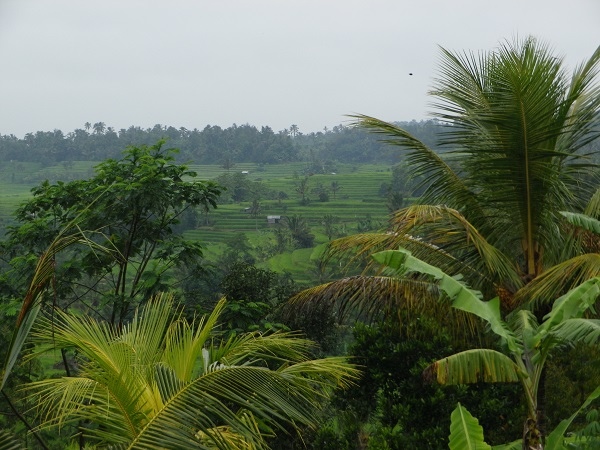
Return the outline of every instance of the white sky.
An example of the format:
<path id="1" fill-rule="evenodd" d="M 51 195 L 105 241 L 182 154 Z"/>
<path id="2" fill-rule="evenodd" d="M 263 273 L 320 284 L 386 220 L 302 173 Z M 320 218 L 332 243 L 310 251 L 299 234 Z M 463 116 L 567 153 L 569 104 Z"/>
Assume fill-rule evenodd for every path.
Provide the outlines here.
<path id="1" fill-rule="evenodd" d="M 297 123 L 301 131 L 308 132 L 346 122 L 346 114 L 363 113 L 387 120 L 426 119 L 430 98 L 426 94 L 436 73 L 439 45 L 452 50 L 490 50 L 503 40 L 533 35 L 545 41 L 560 55 L 565 55 L 569 68 L 589 57 L 600 43 L 600 0 L 361 0 L 0 0 L 0 133 L 21 136 L 30 131 L 60 129 L 67 133 L 87 122 L 102 121 L 118 130 L 133 125 L 148 127 L 158 124 L 201 129 L 209 124 L 227 127 L 233 124 L 270 125 L 276 132 Z"/>

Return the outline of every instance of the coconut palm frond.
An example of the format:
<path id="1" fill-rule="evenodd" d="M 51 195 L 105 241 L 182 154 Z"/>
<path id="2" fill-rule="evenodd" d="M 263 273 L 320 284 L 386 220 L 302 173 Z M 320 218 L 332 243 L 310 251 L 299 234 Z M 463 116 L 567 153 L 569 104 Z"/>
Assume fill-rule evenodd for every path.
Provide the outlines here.
<path id="1" fill-rule="evenodd" d="M 464 181 L 440 155 L 404 130 L 390 123 L 365 115 L 352 115 L 358 126 L 376 134 L 385 136 L 382 141 L 406 150 L 406 161 L 411 167 L 411 172 L 415 177 L 422 176 L 424 180 L 419 187 L 426 187 L 425 192 L 422 197 L 423 202 L 443 203 L 453 207 L 462 207 L 474 211 L 481 209 L 475 195 Z"/>
<path id="2" fill-rule="evenodd" d="M 222 300 L 212 314 L 185 326 L 178 307 L 173 302 L 172 295 L 163 294 L 152 299 L 136 312 L 131 323 L 119 329 L 84 317 L 57 311 L 54 325 L 49 319 L 40 320 L 34 336 L 37 342 L 45 341 L 64 347 L 75 348 L 82 358 L 78 376 L 46 380 L 31 384 L 28 389 L 30 399 L 35 400 L 43 427 L 61 426 L 77 419 L 93 424 L 83 432 L 101 445 L 115 445 L 130 448 L 228 448 L 234 442 L 246 442 L 248 449 L 264 449 L 264 429 L 315 424 L 322 402 L 336 386 L 346 386 L 357 374 L 356 370 L 340 358 L 310 361 L 307 356 L 311 343 L 293 333 L 251 334 L 238 336 L 221 344 L 216 330 L 219 314 L 226 303 Z"/>
<path id="3" fill-rule="evenodd" d="M 437 205 L 414 205 L 395 212 L 391 221 L 393 228 L 401 235 L 411 235 L 422 236 L 421 240 L 427 243 L 429 247 L 421 246 L 424 251 L 417 251 L 409 245 L 400 245 L 408 249 L 421 259 L 428 261 L 449 273 L 461 273 L 465 275 L 478 275 L 487 279 L 487 283 L 500 283 L 514 289 L 521 285 L 522 281 L 511 258 L 502 252 L 485 238 L 478 229 L 473 226 L 462 213 L 455 209 Z M 446 264 L 438 258 L 431 259 L 430 256 L 442 253 L 453 256 L 447 259 Z"/>
<path id="4" fill-rule="evenodd" d="M 26 448 L 18 441 L 8 432 L 0 429 L 0 450 L 23 450 Z"/>
<path id="5" fill-rule="evenodd" d="M 515 294 L 513 307 L 518 307 L 522 306 L 534 310 L 544 305 L 551 305 L 559 296 L 564 294 L 571 289 L 592 278 L 600 275 L 600 254 L 596 253 L 590 253 L 581 255 L 575 257 L 551 267 L 522 288 Z"/>
<path id="6" fill-rule="evenodd" d="M 56 255 L 70 246 L 78 243 L 89 246 L 101 252 L 106 252 L 110 250 L 100 246 L 88 238 L 77 226 L 75 221 L 59 233 L 47 249 L 39 258 L 29 287 L 25 295 L 21 309 L 18 315 L 14 330 L 1 373 L 0 390 L 4 385 L 17 359 L 21 349 L 39 313 L 43 295 L 54 275 Z"/>
<path id="7" fill-rule="evenodd" d="M 283 308 L 282 313 L 284 319 L 291 319 L 295 316 L 309 316 L 316 313 L 320 316 L 331 315 L 340 323 L 352 323 L 356 321 L 371 322 L 386 319 L 403 323 L 406 317 L 418 318 L 424 316 L 437 320 L 441 327 L 447 327 L 454 337 L 461 340 L 478 336 L 481 331 L 481 323 L 473 316 L 452 308 L 450 303 L 430 281 L 419 277 L 404 277 L 395 275 L 389 276 L 357 276 L 345 278 L 304 290 L 292 297 Z"/>
<path id="8" fill-rule="evenodd" d="M 425 280 L 383 276 L 352 276 L 301 291 L 290 299 L 284 310 L 284 317 L 300 314 L 310 314 L 312 309 L 317 305 L 321 305 L 342 322 L 349 320 L 362 319 L 370 322 L 386 313 L 391 314 L 401 307 L 412 311 L 416 314 L 439 308 L 437 301 L 440 294 Z"/>
<path id="9" fill-rule="evenodd" d="M 209 353 L 205 354 L 207 363 L 212 364 L 217 361 L 222 361 L 226 366 L 246 364 L 264 366 L 266 361 L 274 361 L 286 364 L 292 361 L 303 361 L 308 359 L 309 351 L 315 346 L 314 342 L 306 339 L 298 332 L 279 332 L 264 334 L 259 332 L 247 333 L 231 337 L 226 341 L 222 341 L 217 345 L 212 346 Z M 252 355 L 252 359 L 248 359 L 248 355 Z"/>
<path id="10" fill-rule="evenodd" d="M 600 107 L 600 84 L 597 77 L 600 72 L 600 45 L 588 60 L 578 66 L 573 73 L 569 90 L 566 96 L 560 112 L 568 126 L 568 130 L 560 138 L 560 148 L 572 148 L 575 152 L 599 137 L 600 131 L 597 127 L 598 121 L 598 111 Z"/>
<path id="11" fill-rule="evenodd" d="M 312 365 L 303 371 L 300 367 L 294 372 L 287 373 L 288 368 L 281 371 L 271 371 L 261 367 L 243 366 L 226 367 L 205 374 L 188 384 L 166 403 L 165 407 L 152 419 L 131 445 L 132 448 L 152 445 L 167 448 L 202 448 L 197 442 L 197 430 L 210 435 L 216 446 L 224 439 L 215 433 L 215 424 L 227 423 L 230 428 L 251 441 L 257 440 L 256 431 L 237 416 L 231 407 L 243 407 L 259 420 L 265 420 L 279 428 L 285 423 L 310 425 L 316 423 L 324 390 L 332 389 L 331 381 L 344 380 L 349 375 L 348 366 L 329 359 L 314 361 Z M 327 383 L 315 383 L 319 374 L 330 379 Z M 313 382 L 304 382 L 308 376 Z"/>

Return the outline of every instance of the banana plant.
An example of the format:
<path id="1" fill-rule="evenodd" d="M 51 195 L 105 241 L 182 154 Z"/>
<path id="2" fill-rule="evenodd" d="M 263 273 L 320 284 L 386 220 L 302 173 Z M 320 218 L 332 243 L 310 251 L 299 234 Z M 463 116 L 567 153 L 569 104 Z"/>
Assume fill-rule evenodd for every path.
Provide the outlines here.
<path id="1" fill-rule="evenodd" d="M 591 278 L 555 300 L 551 311 L 539 323 L 534 314 L 526 309 L 515 310 L 504 319 L 501 315 L 499 298 L 483 301 L 480 293 L 470 289 L 458 279 L 414 257 L 406 250 L 400 249 L 374 253 L 373 258 L 395 274 L 404 275 L 411 272 L 424 275 L 451 299 L 453 308 L 476 316 L 483 320 L 499 338 L 501 350 L 477 348 L 461 352 L 435 362 L 426 369 L 424 377 L 442 384 L 465 384 L 483 382 L 518 382 L 522 385 L 528 408 L 522 439 L 524 449 L 543 450 L 545 440 L 538 420 L 538 392 L 544 366 L 550 354 L 555 350 L 577 342 L 596 344 L 600 341 L 600 320 L 583 318 L 584 313 L 592 307 L 600 295 L 600 277 Z"/>
<path id="2" fill-rule="evenodd" d="M 449 442 L 449 450 L 465 450 L 469 449 L 486 450 L 519 450 L 523 448 L 521 439 L 508 444 L 499 445 L 492 447 L 485 442 L 483 428 L 479 425 L 478 420 L 471 415 L 468 410 L 459 403 L 451 415 L 451 420 Z M 600 385 L 588 397 L 578 410 L 573 413 L 570 417 L 561 421 L 557 427 L 548 435 L 545 445 L 545 450 L 574 450 L 578 449 L 578 442 L 572 440 L 568 443 L 564 436 L 567 430 L 577 416 L 583 411 L 595 400 L 600 396 Z M 591 448 L 586 446 L 587 442 L 583 441 L 584 448 Z"/>

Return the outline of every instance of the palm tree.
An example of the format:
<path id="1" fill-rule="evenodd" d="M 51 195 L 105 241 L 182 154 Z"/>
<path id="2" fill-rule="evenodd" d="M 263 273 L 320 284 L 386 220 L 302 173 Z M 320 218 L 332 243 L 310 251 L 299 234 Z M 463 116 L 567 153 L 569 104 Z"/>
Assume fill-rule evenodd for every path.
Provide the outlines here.
<path id="1" fill-rule="evenodd" d="M 367 116 L 355 116 L 359 125 L 384 137 L 385 141 L 403 148 L 413 175 L 423 177 L 425 192 L 419 203 L 396 211 L 391 217 L 389 229 L 382 233 L 362 234 L 336 240 L 330 244 L 329 256 L 338 256 L 350 253 L 357 262 L 380 250 L 406 248 L 418 258 L 450 274 L 460 274 L 469 286 L 483 293 L 485 298 L 498 297 L 502 317 L 506 320 L 512 311 L 528 309 L 540 323 L 557 299 L 585 281 L 600 275 L 599 236 L 571 224 L 563 212 L 582 213 L 593 219 L 600 219 L 600 194 L 591 195 L 597 187 L 598 168 L 585 153 L 585 147 L 600 136 L 600 89 L 597 76 L 600 64 L 600 47 L 568 77 L 560 59 L 553 56 L 546 46 L 531 37 L 521 42 L 507 43 L 486 54 L 456 54 L 442 49 L 441 73 L 432 92 L 437 100 L 436 117 L 448 125 L 440 143 L 447 151 L 438 153 L 395 125 Z M 401 308 L 416 317 L 426 313 L 463 337 L 482 337 L 481 320 L 441 300 L 439 286 L 419 276 L 394 276 L 366 271 L 360 276 L 349 277 L 303 291 L 291 299 L 288 310 L 296 314 L 305 307 L 308 311 L 316 301 L 334 305 L 337 317 L 401 317 L 396 311 Z"/>
<path id="2" fill-rule="evenodd" d="M 600 136 L 600 88 L 597 75 L 600 65 L 600 47 L 568 77 L 560 58 L 554 57 L 547 47 L 531 37 L 521 42 L 507 43 L 486 54 L 456 54 L 442 49 L 441 73 L 432 92 L 437 101 L 436 117 L 448 125 L 440 144 L 448 150 L 439 154 L 400 128 L 369 116 L 356 116 L 358 125 L 383 136 L 384 140 L 405 150 L 412 174 L 425 180 L 425 192 L 419 203 L 399 210 L 392 215 L 390 228 L 384 233 L 356 235 L 331 242 L 330 255 L 352 252 L 356 260 L 382 249 L 407 248 L 420 258 L 450 273 L 461 273 L 472 286 L 488 296 L 500 295 L 503 311 L 508 312 L 529 301 L 537 301 L 540 319 L 555 299 L 583 281 L 600 274 L 600 255 L 584 243 L 582 235 L 561 216 L 561 211 L 582 212 L 597 182 L 597 168 L 585 153 L 585 146 Z M 300 304 L 313 301 L 335 301 L 347 312 L 349 303 L 365 310 L 380 311 L 384 299 L 404 307 L 424 308 L 422 281 L 408 278 L 363 277 L 346 279 L 301 293 L 293 300 Z M 596 218 L 600 216 L 600 200 L 589 202 L 587 214 Z M 369 285 L 367 292 L 381 294 L 367 297 L 358 293 Z M 432 302 L 435 312 L 440 312 L 437 302 Z"/>
<path id="3" fill-rule="evenodd" d="M 334 200 L 336 199 L 336 193 L 339 192 L 342 188 L 339 183 L 338 181 L 332 181 L 330 187 L 333 194 Z"/>
<path id="4" fill-rule="evenodd" d="M 106 126 L 104 122 L 96 122 L 98 123 L 94 123 L 93 127 L 95 135 L 96 134 L 104 134 L 104 132 L 106 128 Z"/>
<path id="5" fill-rule="evenodd" d="M 523 438 L 523 450 L 543 450 L 543 438 L 538 421 L 538 392 L 545 364 L 553 351 L 564 349 L 577 342 L 600 344 L 600 320 L 587 319 L 582 317 L 595 303 L 600 296 L 600 277 L 591 278 L 557 299 L 554 303 L 551 310 L 540 324 L 530 309 L 514 310 L 504 321 L 501 316 L 498 296 L 488 302 L 480 300 L 481 294 L 471 290 L 439 269 L 411 256 L 410 252 L 399 250 L 389 250 L 373 254 L 375 259 L 394 271 L 404 274 L 408 271 L 413 271 L 433 277 L 434 281 L 452 301 L 452 307 L 483 319 L 500 340 L 500 345 L 504 352 L 491 349 L 472 349 L 449 356 L 430 365 L 425 372 L 426 377 L 441 384 L 465 384 L 483 382 L 520 382 L 523 388 L 528 409 L 528 415 L 525 422 Z"/>
<path id="6" fill-rule="evenodd" d="M 153 299 L 136 314 L 130 324 L 118 329 L 85 317 L 56 312 L 54 321 L 49 318 L 42 320 L 34 336 L 37 343 L 53 344 L 61 348 L 74 348 L 81 356 L 79 373 L 75 376 L 44 380 L 30 384 L 31 398 L 35 400 L 44 427 L 60 426 L 77 419 L 90 425 L 81 431 L 100 445 L 138 448 L 265 449 L 264 434 L 282 430 L 285 424 L 295 426 L 316 424 L 320 405 L 333 387 L 347 385 L 357 372 L 340 358 L 310 360 L 306 355 L 311 343 L 291 333 L 275 333 L 268 335 L 253 333 L 219 340 L 215 330 L 225 302 L 221 300 L 211 315 L 191 324 L 184 319 L 169 295 L 164 294 Z"/>

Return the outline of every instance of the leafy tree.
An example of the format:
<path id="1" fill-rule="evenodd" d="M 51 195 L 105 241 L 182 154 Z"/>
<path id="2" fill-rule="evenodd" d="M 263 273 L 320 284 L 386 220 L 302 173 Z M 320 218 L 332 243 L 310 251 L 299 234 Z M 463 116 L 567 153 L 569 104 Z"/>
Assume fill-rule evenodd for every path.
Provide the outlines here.
<path id="1" fill-rule="evenodd" d="M 367 440 L 367 448 L 387 448 L 394 450 L 412 448 L 447 449 L 447 428 L 450 423 L 450 414 L 457 402 L 461 402 L 477 414 L 488 433 L 488 439 L 496 443 L 503 443 L 513 439 L 522 430 L 521 415 L 523 411 L 518 393 L 518 386 L 481 384 L 445 387 L 437 384 L 424 382 L 422 372 L 432 362 L 457 351 L 449 332 L 440 327 L 436 321 L 422 317 L 415 320 L 405 318 L 405 326 L 401 330 L 391 321 L 369 326 L 359 324 L 353 328 L 354 340 L 348 351 L 349 357 L 363 368 L 363 374 L 353 389 L 340 392 L 332 399 L 335 410 L 332 418 L 340 424 L 337 436 L 350 444 L 346 448 L 357 448 L 359 435 Z"/>
<path id="2" fill-rule="evenodd" d="M 332 181 L 330 187 L 331 191 L 333 194 L 334 200 L 336 199 L 336 195 L 342 188 L 342 187 L 338 181 Z"/>
<path id="3" fill-rule="evenodd" d="M 229 172 L 234 166 L 235 168 L 235 164 L 230 156 L 226 156 L 222 161 L 221 167 L 222 167 L 228 171 Z"/>
<path id="4" fill-rule="evenodd" d="M 43 380 L 29 385 L 32 398 L 36 401 L 43 427 L 59 427 L 72 420 L 80 420 L 81 431 L 96 444 L 137 448 L 266 448 L 264 436 L 280 431 L 285 424 L 295 426 L 316 424 L 322 401 L 333 387 L 347 385 L 357 372 L 340 358 L 310 360 L 306 357 L 310 342 L 288 333 L 262 335 L 254 333 L 220 341 L 214 333 L 225 302 L 220 302 L 211 315 L 191 324 L 184 320 L 169 295 L 161 295 L 146 303 L 129 325 L 119 328 L 81 316 L 72 316 L 57 310 L 55 319 L 45 318 L 34 335 L 39 345 L 51 344 L 60 348 L 75 348 L 81 357 L 79 373 L 73 376 Z"/>
<path id="5" fill-rule="evenodd" d="M 324 227 L 324 233 L 330 241 L 337 231 L 335 225 L 339 222 L 339 218 L 334 216 L 331 214 L 327 214 L 323 217 L 322 224 Z"/>
<path id="6" fill-rule="evenodd" d="M 58 232 L 76 216 L 81 229 L 101 231 L 94 237 L 100 245 L 112 249 L 112 254 L 99 255 L 88 247 L 75 249 L 68 257 L 57 262 L 57 297 L 65 306 L 77 300 L 86 300 L 88 308 L 104 314 L 104 305 L 108 305 L 110 321 L 122 323 L 131 309 L 137 302 L 166 285 L 170 268 L 183 264 L 192 265 L 197 263 L 202 253 L 200 245 L 173 234 L 173 229 L 187 209 L 198 206 L 215 208 L 220 189 L 215 183 L 193 180 L 196 174 L 185 167 L 173 163 L 173 150 L 165 150 L 161 140 L 155 146 L 128 147 L 121 160 L 108 160 L 97 166 L 95 176 L 88 180 L 51 184 L 46 182 L 33 190 L 33 198 L 18 209 L 16 216 L 21 225 L 11 229 L 7 247 L 16 255 L 13 266 L 23 265 L 29 257 L 43 250 Z"/>
<path id="7" fill-rule="evenodd" d="M 295 190 L 301 198 L 301 204 L 307 204 L 309 200 L 307 196 L 309 192 L 309 178 L 310 177 L 306 176 L 301 179 L 298 182 L 295 188 Z"/>
<path id="8" fill-rule="evenodd" d="M 273 313 L 276 307 L 289 297 L 296 290 L 292 280 L 273 271 L 261 269 L 249 263 L 239 262 L 229 266 L 220 283 L 220 290 L 222 294 L 228 301 L 227 306 L 222 315 L 222 322 L 229 333 L 238 334 L 242 332 L 259 330 L 268 331 L 285 328 L 283 324 L 275 322 Z"/>

